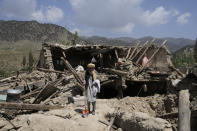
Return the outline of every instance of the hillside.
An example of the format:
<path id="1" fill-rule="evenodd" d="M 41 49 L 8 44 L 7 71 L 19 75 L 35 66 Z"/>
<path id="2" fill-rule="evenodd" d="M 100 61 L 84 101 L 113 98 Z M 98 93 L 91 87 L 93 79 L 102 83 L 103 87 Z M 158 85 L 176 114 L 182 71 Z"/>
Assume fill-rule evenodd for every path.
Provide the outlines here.
<path id="1" fill-rule="evenodd" d="M 136 39 L 134 38 L 127 37 L 111 38 L 101 37 L 97 36 L 94 36 L 90 37 L 80 37 L 83 39 L 91 42 L 97 44 L 102 44 L 119 45 L 130 45 L 134 44 L 139 40 L 142 42 L 140 43 L 145 43 L 146 41 L 150 41 L 154 38 L 150 36 L 149 36 Z M 162 43 L 162 41 L 167 40 L 168 40 L 166 44 L 172 53 L 173 52 L 174 52 L 178 50 L 187 45 L 194 45 L 195 41 L 193 40 L 182 38 L 172 38 L 169 37 L 165 38 L 156 38 L 156 43 Z"/>
<path id="2" fill-rule="evenodd" d="M 72 38 L 72 34 L 63 27 L 57 25 L 51 24 L 42 24 L 35 21 L 0 21 L 0 41 L 15 42 L 22 40 L 26 40 L 38 42 L 51 42 L 66 43 L 69 39 L 69 42 Z"/>
<path id="3" fill-rule="evenodd" d="M 26 66 L 28 66 L 28 56 L 30 51 L 32 52 L 35 62 L 37 61 L 40 52 L 41 46 L 43 42 L 50 42 L 55 43 L 66 44 L 70 43 L 73 39 L 73 37 L 72 33 L 67 30 L 63 27 L 53 24 L 42 24 L 35 21 L 2 21 L 1 19 L 0 24 L 0 77 L 7 77 L 16 73 L 16 71 L 21 69 L 22 68 L 22 62 L 24 55 L 26 58 Z M 80 40 L 78 41 L 81 43 L 85 43 L 84 41 Z"/>

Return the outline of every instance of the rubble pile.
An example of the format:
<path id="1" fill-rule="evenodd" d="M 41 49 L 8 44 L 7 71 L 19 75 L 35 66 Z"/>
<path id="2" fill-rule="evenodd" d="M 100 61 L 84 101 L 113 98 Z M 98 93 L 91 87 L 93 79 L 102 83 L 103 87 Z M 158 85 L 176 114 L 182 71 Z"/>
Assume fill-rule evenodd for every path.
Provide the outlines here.
<path id="1" fill-rule="evenodd" d="M 173 66 L 170 59 L 170 53 L 165 45 L 165 40 L 160 46 L 154 45 L 154 40 L 141 46 L 139 42 L 133 47 L 107 46 L 100 45 L 90 46 L 64 46 L 57 44 L 52 44 L 44 43 L 40 54 L 40 58 L 36 69 L 29 73 L 18 74 L 12 77 L 0 80 L 2 99 L 0 96 L 0 105 L 2 117 L 0 119 L 0 129 L 7 130 L 15 129 L 22 130 L 79 130 L 104 130 L 107 128 L 113 130 L 141 130 L 145 131 L 152 130 L 177 130 L 178 98 L 178 94 L 179 82 L 184 80 L 185 75 L 175 68 Z M 101 89 L 97 96 L 97 106 L 96 117 L 92 116 L 85 118 L 81 118 L 82 111 L 85 107 L 85 99 L 84 95 L 85 85 L 85 72 L 88 64 L 92 59 L 96 64 L 97 78 L 101 83 Z M 148 62 L 143 66 L 142 59 L 145 55 L 149 58 Z M 196 99 L 192 95 L 193 101 L 190 103 L 195 103 Z M 105 114 L 116 114 L 108 117 Z M 2 97 L 7 97 L 6 102 Z M 113 113 L 118 110 L 118 113 Z M 16 93 L 18 90 L 20 93 Z"/>

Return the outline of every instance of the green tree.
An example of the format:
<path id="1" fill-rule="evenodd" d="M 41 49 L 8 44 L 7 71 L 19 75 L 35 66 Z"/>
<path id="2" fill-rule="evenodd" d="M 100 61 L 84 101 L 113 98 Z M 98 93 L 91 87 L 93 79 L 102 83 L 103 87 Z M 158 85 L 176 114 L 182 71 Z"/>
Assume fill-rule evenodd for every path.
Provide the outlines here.
<path id="1" fill-rule="evenodd" d="M 197 60 L 197 37 L 196 40 L 194 47 L 194 58 L 196 62 Z"/>
<path id="2" fill-rule="evenodd" d="M 24 69 L 26 65 L 26 57 L 27 56 L 23 55 L 23 58 L 22 63 Z"/>
<path id="3" fill-rule="evenodd" d="M 194 52 L 191 52 L 189 55 L 188 61 L 189 59 L 188 64 L 193 65 L 195 63 Z"/>
<path id="4" fill-rule="evenodd" d="M 34 60 L 33 55 L 31 49 L 29 52 L 29 70 L 31 70 L 33 66 L 34 62 Z"/>
<path id="5" fill-rule="evenodd" d="M 76 30 L 73 36 L 73 43 L 72 41 L 73 45 L 76 45 L 78 41 L 78 32 Z"/>

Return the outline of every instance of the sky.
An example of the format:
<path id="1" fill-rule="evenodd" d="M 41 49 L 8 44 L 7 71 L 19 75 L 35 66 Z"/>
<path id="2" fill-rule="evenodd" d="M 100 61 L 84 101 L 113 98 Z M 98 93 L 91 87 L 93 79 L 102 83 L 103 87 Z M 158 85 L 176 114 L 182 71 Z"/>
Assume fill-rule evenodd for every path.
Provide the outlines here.
<path id="1" fill-rule="evenodd" d="M 51 23 L 59 25 L 64 27 L 73 32 L 77 31 L 80 36 L 103 36 L 112 38 L 117 37 L 131 37 L 138 38 L 147 36 L 160 37 L 170 37 L 196 39 L 197 35 L 197 0 L 0 0 L 0 20 L 20 20 L 24 21 L 35 20 L 41 23 Z"/>

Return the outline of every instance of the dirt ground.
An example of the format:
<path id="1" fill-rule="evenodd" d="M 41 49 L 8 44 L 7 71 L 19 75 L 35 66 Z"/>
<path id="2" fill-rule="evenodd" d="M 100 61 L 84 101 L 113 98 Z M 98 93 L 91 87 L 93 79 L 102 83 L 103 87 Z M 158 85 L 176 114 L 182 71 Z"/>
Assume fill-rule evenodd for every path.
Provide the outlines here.
<path id="1" fill-rule="evenodd" d="M 160 114 L 166 113 L 165 102 L 169 97 L 173 97 L 171 95 L 167 96 L 159 95 L 154 95 L 156 96 L 144 97 L 126 97 L 120 100 L 116 99 L 98 99 L 97 101 L 96 110 L 96 114 L 94 115 L 90 114 L 87 118 L 83 118 L 81 113 L 84 108 L 83 106 L 78 106 L 72 103 L 70 104 L 66 104 L 64 109 L 52 110 L 46 112 L 40 111 L 36 113 L 19 115 L 12 120 L 11 121 L 17 127 L 21 127 L 17 130 L 22 131 L 38 131 L 40 130 L 45 131 L 79 131 L 77 130 L 86 131 L 93 131 L 91 130 L 97 131 L 106 130 L 107 126 L 100 122 L 98 121 L 101 120 L 106 122 L 110 119 L 106 117 L 108 114 L 112 114 L 114 112 L 115 108 L 119 107 L 121 112 L 133 113 L 138 112 L 146 113 L 147 114 L 151 116 L 149 117 L 154 117 Z M 8 122 L 1 118 L 0 121 L 0 125 L 2 131 L 7 130 L 9 130 L 13 129 L 12 125 L 8 123 Z"/>
<path id="2" fill-rule="evenodd" d="M 81 113 L 84 108 L 84 107 L 73 105 L 75 104 L 68 104 L 64 109 L 52 110 L 45 112 L 39 111 L 41 112 L 31 114 L 21 115 L 17 116 L 16 118 L 12 120 L 13 124 L 17 126 L 18 127 L 22 127 L 17 131 L 80 131 L 78 130 L 85 131 L 97 131 L 106 130 L 107 126 L 99 122 L 98 120 L 107 121 L 105 117 L 105 114 L 111 113 L 115 110 L 114 109 L 108 106 L 106 102 L 106 100 L 98 100 L 97 103 L 96 115 L 89 114 L 88 117 L 84 118 L 82 117 Z M 12 129 L 12 126 L 6 121 L 2 119 L 0 119 L 1 120 L 0 125 L 0 127 L 4 126 L 1 130 L 3 131 Z"/>

